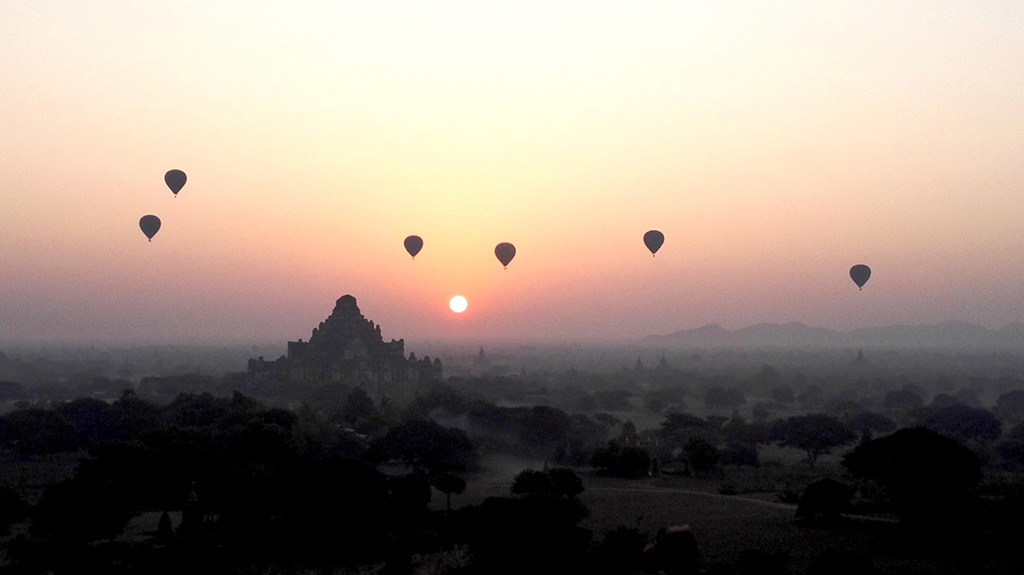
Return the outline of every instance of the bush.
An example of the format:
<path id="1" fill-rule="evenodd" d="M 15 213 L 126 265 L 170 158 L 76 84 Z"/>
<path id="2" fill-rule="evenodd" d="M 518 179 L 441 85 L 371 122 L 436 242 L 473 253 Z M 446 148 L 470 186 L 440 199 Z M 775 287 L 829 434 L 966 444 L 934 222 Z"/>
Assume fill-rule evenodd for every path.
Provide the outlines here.
<path id="1" fill-rule="evenodd" d="M 760 462 L 757 447 L 754 445 L 743 443 L 732 443 L 727 445 L 722 452 L 721 463 L 724 465 L 747 466 L 756 468 L 760 468 Z"/>
<path id="2" fill-rule="evenodd" d="M 515 476 L 511 489 L 512 493 L 518 495 L 538 495 L 571 498 L 583 492 L 582 480 L 571 470 L 566 468 L 553 468 L 546 472 L 526 469 Z"/>
<path id="3" fill-rule="evenodd" d="M 847 511 L 850 507 L 851 491 L 847 486 L 829 478 L 825 478 L 809 485 L 800 499 L 796 513 L 796 519 L 806 518 L 814 521 L 829 522 L 838 520 L 841 514 Z"/>

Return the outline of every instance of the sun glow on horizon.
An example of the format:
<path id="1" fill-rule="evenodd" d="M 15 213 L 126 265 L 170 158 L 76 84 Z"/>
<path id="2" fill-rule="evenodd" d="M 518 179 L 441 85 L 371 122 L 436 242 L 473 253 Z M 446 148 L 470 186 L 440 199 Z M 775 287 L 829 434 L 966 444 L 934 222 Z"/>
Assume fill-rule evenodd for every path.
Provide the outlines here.
<path id="1" fill-rule="evenodd" d="M 640 337 L 713 323 L 737 327 L 781 320 L 837 329 L 958 319 L 996 327 L 1024 320 L 1018 294 L 1024 283 L 1023 172 L 1024 133 L 1022 3 L 824 3 L 809 11 L 803 3 L 694 5 L 664 0 L 642 3 L 415 3 L 140 3 L 112 0 L 101 3 L 7 2 L 0 7 L 0 64 L 5 82 L 0 117 L 1 260 L 0 335 L 7 340 L 91 337 L 131 341 L 277 339 L 281 333 L 303 332 L 342 293 L 356 294 L 372 318 L 406 339 Z M 440 304 L 456 290 L 474 293 L 474 313 L 452 318 Z M 858 293 L 847 271 L 861 261 L 880 274 Z M 494 246 L 508 240 L 519 250 L 506 271 L 495 261 Z M 177 198 L 163 179 L 171 168 L 187 172 L 187 183 Z M 163 225 L 151 243 L 140 233 L 139 219 L 150 213 Z M 653 259 L 641 239 L 654 228 L 666 241 Z M 414 233 L 425 242 L 412 263 L 401 241 Z"/>
<path id="2" fill-rule="evenodd" d="M 449 306 L 452 311 L 456 313 L 461 313 L 465 311 L 468 306 L 468 302 L 466 298 L 460 295 L 455 295 L 457 296 L 452 297 L 449 303 Z"/>

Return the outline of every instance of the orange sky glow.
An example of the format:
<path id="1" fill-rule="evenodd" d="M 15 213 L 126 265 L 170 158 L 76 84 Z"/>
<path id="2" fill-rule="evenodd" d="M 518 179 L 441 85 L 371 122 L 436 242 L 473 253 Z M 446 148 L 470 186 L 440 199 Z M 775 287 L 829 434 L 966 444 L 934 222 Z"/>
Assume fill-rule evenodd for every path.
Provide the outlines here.
<path id="1" fill-rule="evenodd" d="M 30 2 L 17 0 L 0 4 L 0 341 L 259 342 L 306 338 L 342 294 L 354 294 L 364 315 L 381 324 L 385 338 L 463 341 L 627 340 L 715 323 L 733 329 L 757 323 L 794 321 L 836 329 L 963 320 L 994 327 L 1024 320 L 1024 14 L 1020 2 L 774 2 L 770 3 L 610 2 L 363 2 Z M 164 172 L 183 169 L 189 180 L 176 199 L 163 183 Z M 163 228 L 148 243 L 137 225 L 146 213 L 160 216 Z M 874 274 L 861 292 L 847 272 L 857 262 L 870 265 Z M 653 259 L 641 241 L 650 228 L 664 232 L 665 244 Z M 495 244 L 513 242 L 518 253 L 506 270 L 494 257 Z M 413 261 L 401 244 L 410 233 L 423 237 L 424 248 Z M 447 303 L 457 293 L 468 298 L 468 311 L 453 314 Z"/>

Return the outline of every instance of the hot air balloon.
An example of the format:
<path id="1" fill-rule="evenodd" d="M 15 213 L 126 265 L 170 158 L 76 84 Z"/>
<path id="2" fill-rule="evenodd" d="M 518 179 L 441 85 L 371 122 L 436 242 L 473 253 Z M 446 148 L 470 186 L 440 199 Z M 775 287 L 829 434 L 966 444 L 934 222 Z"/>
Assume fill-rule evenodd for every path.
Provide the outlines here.
<path id="1" fill-rule="evenodd" d="M 871 271 L 867 265 L 859 264 L 850 268 L 850 276 L 860 290 L 863 287 L 870 277 Z"/>
<path id="2" fill-rule="evenodd" d="M 184 186 L 187 180 L 186 174 L 180 170 L 174 169 L 166 172 L 164 179 L 166 184 L 176 197 L 176 195 Z"/>
<path id="3" fill-rule="evenodd" d="M 643 239 L 644 243 L 651 252 L 653 257 L 663 244 L 664 242 L 664 236 L 660 231 L 654 230 L 650 230 L 644 234 Z"/>
<path id="4" fill-rule="evenodd" d="M 161 221 L 156 215 L 145 215 L 140 219 L 139 224 L 140 227 L 145 236 L 151 241 L 152 237 L 154 237 L 161 227 Z"/>
<path id="5" fill-rule="evenodd" d="M 412 235 L 405 238 L 404 243 L 405 248 L 410 255 L 414 258 L 419 253 L 423 246 L 423 240 L 418 236 Z"/>
<path id="6" fill-rule="evenodd" d="M 498 260 L 502 263 L 503 267 L 507 267 L 516 254 L 516 249 L 514 245 L 510 243 L 504 242 L 498 244 L 495 248 L 494 253 Z"/>

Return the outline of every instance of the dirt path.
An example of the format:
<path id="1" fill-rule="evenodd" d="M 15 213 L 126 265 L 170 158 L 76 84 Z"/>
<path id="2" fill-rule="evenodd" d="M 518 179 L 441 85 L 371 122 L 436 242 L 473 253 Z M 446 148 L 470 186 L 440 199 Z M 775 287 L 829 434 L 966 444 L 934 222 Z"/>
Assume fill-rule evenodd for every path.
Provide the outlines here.
<path id="1" fill-rule="evenodd" d="M 794 514 L 797 509 L 797 505 L 762 500 L 753 498 L 700 491 L 674 488 L 648 486 L 640 487 L 623 487 L 589 486 L 587 490 L 599 492 L 604 491 L 608 492 L 635 493 L 671 493 L 725 500 L 735 502 L 745 502 L 786 511 L 790 514 Z M 841 516 L 848 519 L 889 523 L 899 523 L 895 518 L 847 514 Z"/>
<path id="2" fill-rule="evenodd" d="M 591 486 L 586 490 L 598 491 L 621 492 L 658 493 L 673 493 L 723 499 L 723 500 L 748 502 L 773 508 L 785 510 L 790 513 L 795 513 L 796 505 L 767 501 L 751 498 L 699 491 L 674 488 L 652 487 L 654 486 L 629 488 L 623 487 L 609 487 Z"/>

